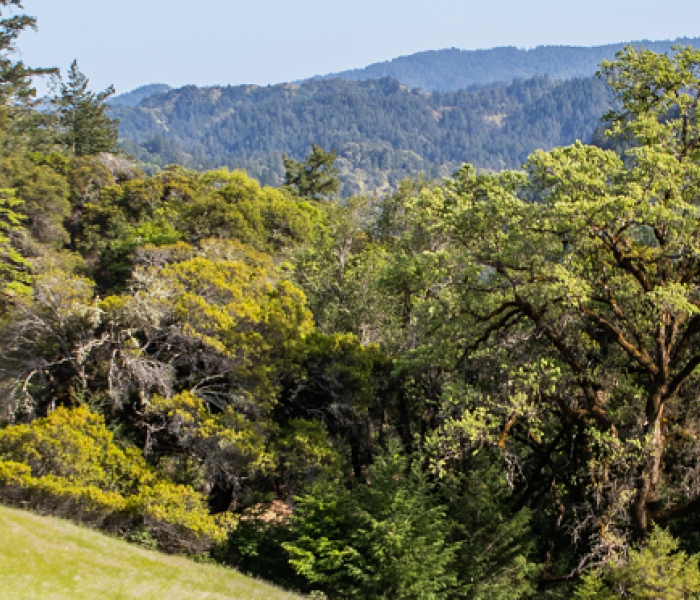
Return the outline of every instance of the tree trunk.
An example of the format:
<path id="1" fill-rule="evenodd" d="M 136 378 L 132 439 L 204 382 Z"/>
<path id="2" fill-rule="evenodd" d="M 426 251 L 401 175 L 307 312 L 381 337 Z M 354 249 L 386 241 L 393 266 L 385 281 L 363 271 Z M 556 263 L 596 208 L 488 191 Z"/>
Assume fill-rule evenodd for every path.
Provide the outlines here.
<path id="1" fill-rule="evenodd" d="M 646 537 L 649 531 L 651 510 L 649 506 L 658 500 L 658 489 L 661 473 L 661 460 L 665 442 L 662 427 L 663 404 L 655 398 L 653 402 L 659 408 L 654 411 L 653 417 L 649 418 L 649 430 L 651 434 L 648 449 L 649 454 L 645 459 L 641 468 L 635 499 L 632 509 L 634 523 L 640 537 Z"/>

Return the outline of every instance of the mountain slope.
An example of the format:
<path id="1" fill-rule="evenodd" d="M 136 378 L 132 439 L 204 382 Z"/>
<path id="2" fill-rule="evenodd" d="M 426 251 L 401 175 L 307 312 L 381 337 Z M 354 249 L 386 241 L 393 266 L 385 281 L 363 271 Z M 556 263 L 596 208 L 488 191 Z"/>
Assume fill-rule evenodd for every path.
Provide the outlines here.
<path id="1" fill-rule="evenodd" d="M 422 173 L 436 177 L 450 174 L 464 162 L 471 162 L 482 168 L 499 169 L 520 166 L 531 152 L 581 140 L 589 140 L 609 102 L 605 84 L 594 78 L 555 82 L 545 76 L 448 93 L 430 94 L 410 89 L 393 79 L 362 81 L 329 80 L 264 87 L 250 86 L 199 88 L 190 86 L 146 99 L 137 107 L 113 107 L 111 114 L 120 118 L 120 131 L 124 148 L 148 164 L 182 163 L 195 168 L 223 166 L 243 168 L 266 184 L 278 184 L 283 174 L 282 153 L 300 159 L 309 151 L 312 141 L 339 152 L 343 194 L 391 190 L 400 179 Z"/>
<path id="2" fill-rule="evenodd" d="M 19 600 L 38 598 L 45 600 L 92 600 L 96 598 L 128 600 L 192 600 L 196 599 L 225 600 L 259 599 L 272 600 L 290 600 L 301 597 L 244 576 L 233 570 L 197 563 L 184 558 L 160 554 L 71 524 L 60 520 L 0 506 L 0 600 Z"/>
<path id="3" fill-rule="evenodd" d="M 466 88 L 472 85 L 496 82 L 509 82 L 517 78 L 528 78 L 538 75 L 547 75 L 553 79 L 569 79 L 593 76 L 603 59 L 613 59 L 616 53 L 624 47 L 626 42 L 593 47 L 553 46 L 540 46 L 529 50 L 512 47 L 502 47 L 485 50 L 465 51 L 456 48 L 422 52 L 371 65 L 363 68 L 319 76 L 314 79 L 328 79 L 341 78 L 349 80 L 365 80 L 390 76 L 413 88 L 418 87 L 428 91 L 453 91 Z M 648 41 L 630 42 L 660 52 L 669 52 L 674 44 L 700 46 L 700 38 L 680 38 L 673 41 Z"/>
<path id="4" fill-rule="evenodd" d="M 129 92 L 118 95 L 113 97 L 108 100 L 108 104 L 115 106 L 136 106 L 145 99 L 158 94 L 165 93 L 174 88 L 166 84 L 148 84 L 135 89 Z"/>

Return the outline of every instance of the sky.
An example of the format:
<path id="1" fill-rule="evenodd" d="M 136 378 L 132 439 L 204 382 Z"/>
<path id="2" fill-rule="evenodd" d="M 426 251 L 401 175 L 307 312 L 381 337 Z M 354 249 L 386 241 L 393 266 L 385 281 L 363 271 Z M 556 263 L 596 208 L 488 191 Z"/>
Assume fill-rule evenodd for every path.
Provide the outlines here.
<path id="1" fill-rule="evenodd" d="M 502 46 L 529 48 L 541 45 L 567 45 L 588 46 L 643 39 L 662 40 L 686 36 L 700 38 L 700 2 L 694 0 L 508 0 L 196 0 L 24 0 L 25 12 L 38 18 L 38 33 L 24 33 L 18 44 L 23 60 L 30 66 L 56 66 L 65 71 L 74 58 L 97 91 L 113 84 L 119 94 L 149 83 L 165 83 L 177 87 L 188 84 L 202 85 L 271 84 L 354 68 L 421 51 L 445 48 L 480 49 Z"/>

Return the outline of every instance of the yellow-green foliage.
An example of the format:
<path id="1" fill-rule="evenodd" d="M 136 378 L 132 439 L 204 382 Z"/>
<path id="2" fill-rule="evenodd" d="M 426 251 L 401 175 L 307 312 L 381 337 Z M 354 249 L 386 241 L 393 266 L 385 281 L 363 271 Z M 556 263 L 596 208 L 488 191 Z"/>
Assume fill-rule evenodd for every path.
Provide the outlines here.
<path id="1" fill-rule="evenodd" d="M 316 212 L 309 204 L 293 199 L 278 189 L 261 186 L 241 171 L 229 172 L 223 169 L 203 174 L 200 179 L 201 191 L 192 202 L 184 206 L 181 212 L 178 229 L 187 232 L 189 239 L 194 241 L 209 237 L 221 237 L 239 240 L 263 251 L 281 251 L 284 247 L 309 240 L 313 233 L 313 223 L 317 219 Z"/>
<path id="2" fill-rule="evenodd" d="M 279 357 L 289 343 L 302 337 L 312 330 L 311 313 L 306 309 L 304 293 L 288 281 L 279 280 L 274 270 L 269 267 L 252 265 L 240 260 L 212 260 L 200 256 L 143 275 L 151 281 L 148 287 L 154 290 L 167 290 L 172 304 L 173 316 L 186 335 L 200 339 L 206 344 L 237 361 L 239 373 L 245 377 L 262 378 L 273 366 L 275 356 Z"/>
<path id="3" fill-rule="evenodd" d="M 31 498 L 22 502 L 41 507 L 50 506 L 57 510 L 70 510 L 70 516 L 77 520 L 92 522 L 101 520 L 113 513 L 120 513 L 126 510 L 127 504 L 123 496 L 115 492 L 106 491 L 91 485 L 76 485 L 64 478 L 48 475 L 41 477 L 33 477 L 29 465 L 12 461 L 0 461 L 0 486 L 4 487 L 5 494 L 0 494 L 10 501 L 17 497 L 26 498 L 28 494 Z M 11 488 L 20 487 L 23 493 L 19 494 Z"/>
<path id="4" fill-rule="evenodd" d="M 171 168 L 151 178 L 135 179 L 117 184 L 110 182 L 99 190 L 99 200 L 96 195 L 88 200 L 83 213 L 79 244 L 82 250 L 91 254 L 102 254 L 113 242 L 150 221 L 180 233 L 187 242 L 196 243 L 211 237 L 237 240 L 264 252 L 281 251 L 288 246 L 305 242 L 313 236 L 313 224 L 318 219 L 317 212 L 311 205 L 294 199 L 278 189 L 263 187 L 242 172 L 223 169 L 202 174 L 180 168 Z M 109 255 L 104 255 L 103 260 L 110 261 Z M 84 164 L 81 171 L 90 171 Z"/>
<path id="5" fill-rule="evenodd" d="M 153 397 L 146 409 L 147 416 L 162 418 L 171 432 L 183 447 L 190 449 L 211 470 L 218 469 L 235 475 L 243 470 L 252 471 L 265 470 L 270 467 L 272 460 L 265 447 L 264 424 L 251 420 L 230 406 L 215 413 L 209 411 L 201 398 L 190 392 L 183 392 L 171 398 L 165 398 L 157 395 Z"/>
<path id="6" fill-rule="evenodd" d="M 0 165 L 0 178 L 3 182 L 3 186 L 15 189 L 18 197 L 23 203 L 17 211 L 26 217 L 25 226 L 34 238 L 43 243 L 60 246 L 69 241 L 63 222 L 70 212 L 68 179 L 48 164 L 37 164 L 37 161 L 20 156 L 9 156 Z"/>
<path id="7" fill-rule="evenodd" d="M 300 479 L 306 477 L 316 478 L 320 473 L 338 473 L 342 465 L 342 458 L 338 451 L 331 445 L 327 432 L 320 422 L 300 419 L 292 419 L 282 430 L 272 446 L 276 459 L 282 471 L 288 485 L 295 485 L 294 479 Z"/>
<path id="8" fill-rule="evenodd" d="M 18 211 L 21 201 L 16 198 L 15 191 L 11 189 L 0 189 L 0 306 L 6 302 L 8 298 L 18 295 L 27 295 L 29 290 L 27 286 L 30 280 L 27 274 L 28 261 L 13 247 L 10 236 L 21 231 L 21 217 Z"/>
<path id="9" fill-rule="evenodd" d="M 239 241 L 216 238 L 201 240 L 197 247 L 182 241 L 170 244 L 155 243 L 151 241 L 143 240 L 143 244 L 135 249 L 133 257 L 135 266 L 143 267 L 157 265 L 173 264 L 200 257 L 216 262 L 221 261 L 242 261 L 250 266 L 255 266 L 270 270 L 274 269 L 274 262 L 271 256 Z"/>
<path id="10" fill-rule="evenodd" d="M 0 494 L 6 501 L 27 503 L 41 510 L 61 514 L 88 522 L 104 523 L 107 518 L 139 516 L 167 548 L 178 549 L 172 538 L 173 528 L 189 539 L 188 543 L 198 546 L 197 539 L 216 540 L 224 538 L 229 524 L 224 520 L 218 522 L 208 514 L 205 498 L 190 487 L 171 483 L 158 474 L 145 461 L 138 449 L 119 447 L 101 417 L 80 406 L 76 409 L 59 408 L 48 417 L 36 420 L 28 425 L 15 425 L 0 431 Z"/>
<path id="11" fill-rule="evenodd" d="M 604 600 L 620 597 L 628 597 L 640 600 L 683 600 L 695 598 L 700 591 L 700 573 L 697 556 L 689 556 L 684 552 L 678 552 L 679 543 L 664 529 L 656 529 L 642 549 L 630 551 L 626 561 L 612 562 L 602 574 L 594 570 L 587 573 L 576 592 L 576 598 Z"/>
<path id="12" fill-rule="evenodd" d="M 114 443 L 113 435 L 105 426 L 104 419 L 99 415 L 90 412 L 86 407 L 71 409 L 59 408 L 47 418 L 37 420 L 27 425 L 15 425 L 0 431 L 0 455 L 1 459 L 24 463 L 29 466 L 33 477 L 56 476 L 76 485 L 97 487 L 101 489 L 127 495 L 135 493 L 141 486 L 155 483 L 156 477 L 135 448 L 121 448 Z"/>

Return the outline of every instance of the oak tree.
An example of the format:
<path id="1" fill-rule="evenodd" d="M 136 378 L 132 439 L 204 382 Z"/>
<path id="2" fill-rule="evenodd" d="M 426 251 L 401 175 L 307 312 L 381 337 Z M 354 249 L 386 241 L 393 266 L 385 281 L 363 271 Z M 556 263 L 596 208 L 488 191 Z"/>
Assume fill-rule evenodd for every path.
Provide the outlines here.
<path id="1" fill-rule="evenodd" d="M 652 524 L 691 513 L 700 504 L 699 431 L 696 385 L 700 363 L 700 124 L 696 107 L 700 91 L 700 51 L 681 47 L 673 57 L 628 48 L 601 68 L 620 104 L 606 116 L 612 134 L 632 137 L 636 142 L 625 161 L 613 152 L 581 144 L 533 154 L 523 171 L 478 174 L 470 167 L 463 168 L 451 183 L 423 194 L 413 205 L 414 216 L 450 238 L 450 242 L 428 253 L 434 257 L 431 292 L 417 308 L 431 337 L 413 353 L 414 364 L 443 364 L 453 375 L 444 395 L 445 434 L 452 440 L 443 447 L 448 463 L 473 443 L 489 443 L 506 453 L 520 506 L 544 502 L 555 517 L 553 544 L 564 528 L 589 541 L 590 558 L 607 556 L 625 543 L 630 529 L 645 537 Z"/>

